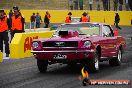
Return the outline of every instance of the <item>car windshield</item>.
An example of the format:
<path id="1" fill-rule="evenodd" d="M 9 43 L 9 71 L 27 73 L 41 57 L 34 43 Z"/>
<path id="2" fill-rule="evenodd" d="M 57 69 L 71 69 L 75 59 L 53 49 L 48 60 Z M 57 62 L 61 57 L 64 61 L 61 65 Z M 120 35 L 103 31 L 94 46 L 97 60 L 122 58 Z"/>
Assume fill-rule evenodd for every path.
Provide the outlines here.
<path id="1" fill-rule="evenodd" d="M 95 35 L 99 35 L 99 25 L 98 24 L 86 23 L 81 23 L 83 24 L 79 23 L 81 24 L 69 24 L 61 25 L 61 26 L 57 28 L 57 33 L 56 31 L 55 35 L 58 35 L 59 31 L 69 31 L 70 30 L 74 32 L 76 31 L 80 34 L 78 35 L 92 35 L 90 36 Z"/>

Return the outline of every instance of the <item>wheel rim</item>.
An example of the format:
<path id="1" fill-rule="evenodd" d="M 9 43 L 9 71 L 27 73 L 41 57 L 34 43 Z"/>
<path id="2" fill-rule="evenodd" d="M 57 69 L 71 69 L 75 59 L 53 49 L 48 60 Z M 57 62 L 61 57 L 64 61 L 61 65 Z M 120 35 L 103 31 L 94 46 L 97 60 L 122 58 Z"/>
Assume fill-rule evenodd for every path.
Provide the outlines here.
<path id="1" fill-rule="evenodd" d="M 120 49 L 118 53 L 118 59 L 120 63 L 122 57 Z"/>
<path id="2" fill-rule="evenodd" d="M 95 59 L 95 69 L 98 70 L 99 70 L 99 63 L 98 56 L 96 56 Z"/>

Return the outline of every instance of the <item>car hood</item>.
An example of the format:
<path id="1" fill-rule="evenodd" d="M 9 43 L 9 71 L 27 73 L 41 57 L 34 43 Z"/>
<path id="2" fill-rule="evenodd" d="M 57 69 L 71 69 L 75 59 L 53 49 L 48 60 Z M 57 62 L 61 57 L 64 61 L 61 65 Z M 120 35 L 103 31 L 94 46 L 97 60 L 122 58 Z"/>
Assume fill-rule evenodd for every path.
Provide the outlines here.
<path id="1" fill-rule="evenodd" d="M 89 36 L 85 35 L 81 35 L 78 37 L 57 37 L 45 38 L 41 38 L 33 40 L 35 41 L 39 41 L 43 42 L 50 41 L 81 41 L 90 40 L 91 41 L 95 39 L 95 36 Z"/>

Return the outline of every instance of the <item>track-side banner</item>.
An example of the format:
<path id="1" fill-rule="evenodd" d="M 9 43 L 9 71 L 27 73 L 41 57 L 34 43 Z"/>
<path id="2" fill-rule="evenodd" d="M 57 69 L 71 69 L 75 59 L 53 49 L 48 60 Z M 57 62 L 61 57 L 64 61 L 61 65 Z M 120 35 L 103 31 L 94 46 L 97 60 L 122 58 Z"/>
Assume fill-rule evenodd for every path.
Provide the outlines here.
<path id="1" fill-rule="evenodd" d="M 11 43 L 10 48 L 10 58 L 14 59 L 18 59 L 32 56 L 31 49 L 32 49 L 31 46 L 31 41 L 32 43 L 33 39 L 44 38 L 48 38 L 52 36 L 54 32 L 55 31 L 46 31 L 44 32 L 39 32 L 25 33 L 16 33 Z"/>
<path id="2" fill-rule="evenodd" d="M 82 15 L 82 14 L 84 11 L 89 13 L 91 23 L 92 22 L 101 22 L 109 24 L 114 25 L 115 15 L 116 12 L 114 11 L 98 11 L 92 10 L 94 11 L 84 10 L 71 10 L 73 11 L 69 10 L 48 10 L 50 14 L 51 16 L 50 23 L 64 23 L 65 21 L 65 19 L 69 11 L 72 12 L 72 17 L 79 17 L 79 19 Z M 118 11 L 120 18 L 120 20 L 119 25 L 131 25 L 132 15 L 132 11 Z M 43 18 L 44 16 L 44 14 L 47 10 L 21 10 L 21 13 L 24 15 L 26 22 L 30 22 L 30 16 L 33 14 L 31 13 L 35 13 L 39 12 L 39 13 Z M 9 10 L 5 10 L 5 11 L 8 15 L 9 11 Z"/>

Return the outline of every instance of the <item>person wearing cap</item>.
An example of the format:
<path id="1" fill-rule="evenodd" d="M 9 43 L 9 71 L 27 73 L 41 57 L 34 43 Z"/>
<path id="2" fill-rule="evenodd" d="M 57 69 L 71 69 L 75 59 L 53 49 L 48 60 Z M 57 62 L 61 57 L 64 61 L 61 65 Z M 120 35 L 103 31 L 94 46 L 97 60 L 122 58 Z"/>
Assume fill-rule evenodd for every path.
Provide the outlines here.
<path id="1" fill-rule="evenodd" d="M 50 19 L 51 17 L 49 12 L 47 10 L 44 18 L 45 28 L 48 28 L 49 27 Z"/>
<path id="2" fill-rule="evenodd" d="M 87 13 L 85 12 L 81 15 L 84 15 L 80 18 L 80 22 L 89 22 L 89 18 L 87 17 Z"/>
<path id="3" fill-rule="evenodd" d="M 8 31 L 9 27 L 9 23 L 10 23 L 8 18 L 4 15 L 4 10 L 0 10 L 0 49 L 2 53 L 3 51 L 3 42 L 4 40 L 5 48 L 6 57 L 9 57 L 9 52 L 10 54 L 9 49 L 9 45 L 8 41 L 9 43 Z"/>
<path id="4" fill-rule="evenodd" d="M 68 15 L 65 20 L 65 23 L 71 23 L 72 22 L 71 18 L 72 14 L 73 13 L 69 12 Z"/>
<path id="5" fill-rule="evenodd" d="M 14 7 L 13 6 L 14 14 L 11 18 L 11 24 L 10 22 L 11 28 L 11 40 L 13 38 L 15 33 L 23 33 L 24 31 L 24 25 L 25 21 L 24 16 L 23 18 L 18 7 L 16 7 L 18 6 Z"/>

